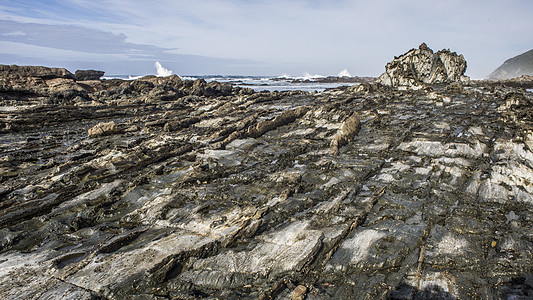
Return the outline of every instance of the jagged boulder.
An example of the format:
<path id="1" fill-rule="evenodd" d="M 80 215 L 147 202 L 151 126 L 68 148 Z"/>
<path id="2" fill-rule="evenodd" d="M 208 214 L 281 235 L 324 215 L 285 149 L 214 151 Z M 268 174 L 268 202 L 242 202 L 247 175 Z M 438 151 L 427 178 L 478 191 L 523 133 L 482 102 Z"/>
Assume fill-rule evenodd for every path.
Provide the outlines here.
<path id="1" fill-rule="evenodd" d="M 467 68 L 467 63 L 463 56 L 445 49 L 435 53 L 423 42 L 418 49 L 412 49 L 388 63 L 385 72 L 378 78 L 377 82 L 383 85 L 398 87 L 402 86 L 409 87 L 414 89 L 423 87 L 425 84 L 448 83 L 456 82 L 467 83 L 470 79 L 464 75 Z"/>
<path id="2" fill-rule="evenodd" d="M 114 121 L 111 121 L 106 123 L 104 122 L 99 123 L 93 127 L 88 130 L 88 135 L 89 137 L 93 137 L 109 135 L 115 133 L 119 131 L 117 126 Z"/>
<path id="3" fill-rule="evenodd" d="M 77 81 L 95 80 L 99 80 L 105 73 L 104 71 L 92 70 L 77 70 L 75 73 L 75 77 Z"/>

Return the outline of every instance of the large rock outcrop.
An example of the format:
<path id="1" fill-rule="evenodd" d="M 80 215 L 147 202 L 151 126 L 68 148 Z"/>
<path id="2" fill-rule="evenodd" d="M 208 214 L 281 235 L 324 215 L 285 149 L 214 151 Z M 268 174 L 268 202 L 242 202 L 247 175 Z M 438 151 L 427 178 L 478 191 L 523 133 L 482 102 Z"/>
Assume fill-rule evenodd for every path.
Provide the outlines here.
<path id="1" fill-rule="evenodd" d="M 423 42 L 418 49 L 413 49 L 389 62 L 386 66 L 386 71 L 378 78 L 378 82 L 384 85 L 397 87 L 404 86 L 416 89 L 428 84 L 460 82 L 464 83 L 469 81 L 468 77 L 464 75 L 467 68 L 467 63 L 463 56 L 449 50 L 444 49 L 435 53 Z"/>
<path id="2" fill-rule="evenodd" d="M 36 77 L 44 79 L 60 78 L 73 79 L 76 77 L 70 72 L 66 69 L 62 68 L 52 68 L 41 66 L 28 66 L 6 65 L 0 65 L 0 75 L 2 78 L 7 77 Z"/>
<path id="3" fill-rule="evenodd" d="M 47 103 L 56 104 L 59 102 L 69 101 L 77 97 L 87 97 L 86 93 L 86 88 L 80 85 L 75 82 L 75 77 L 69 70 L 62 68 L 52 68 L 41 66 L 0 65 L 0 105 L 19 104 L 23 101 L 25 105 L 32 105 L 38 103 Z"/>
<path id="4" fill-rule="evenodd" d="M 94 70 L 78 70 L 74 75 L 66 69 L 31 66 L 0 65 L 0 106 L 40 105 L 44 104 L 61 105 L 89 105 L 112 101 L 118 104 L 123 104 L 131 102 L 147 102 L 172 101 L 189 96 L 202 97 L 213 97 L 228 96 L 235 92 L 245 94 L 252 93 L 251 89 L 235 87 L 228 83 L 206 82 L 201 79 L 195 81 L 187 80 L 182 81 L 180 77 L 175 75 L 164 77 L 146 76 L 137 80 L 99 80 L 105 72 Z"/>

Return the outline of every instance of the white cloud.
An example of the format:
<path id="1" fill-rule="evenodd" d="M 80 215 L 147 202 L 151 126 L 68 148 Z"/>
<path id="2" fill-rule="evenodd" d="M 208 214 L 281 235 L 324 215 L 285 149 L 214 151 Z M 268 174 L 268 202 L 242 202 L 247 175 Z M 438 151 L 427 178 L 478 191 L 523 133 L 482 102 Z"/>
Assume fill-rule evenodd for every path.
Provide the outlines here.
<path id="1" fill-rule="evenodd" d="M 13 31 L 9 32 L 6 32 L 1 34 L 2 36 L 11 37 L 16 37 L 25 36 L 26 34 L 25 32 L 19 31 Z"/>
<path id="2" fill-rule="evenodd" d="M 0 47 L 2 50 L 2 54 L 7 55 L 19 55 L 23 53 L 26 56 L 34 58 L 57 60 L 74 61 L 82 60 L 85 61 L 108 61 L 125 60 L 129 58 L 123 54 L 111 54 L 91 53 L 78 51 L 57 49 L 57 48 L 38 46 L 29 44 L 6 41 L 0 41 Z"/>

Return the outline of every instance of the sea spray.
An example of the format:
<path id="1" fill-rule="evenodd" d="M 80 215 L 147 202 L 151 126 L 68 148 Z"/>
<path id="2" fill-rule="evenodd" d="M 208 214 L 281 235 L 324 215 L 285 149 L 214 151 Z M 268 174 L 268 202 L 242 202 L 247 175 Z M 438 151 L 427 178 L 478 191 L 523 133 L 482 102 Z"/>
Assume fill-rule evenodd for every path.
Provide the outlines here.
<path id="1" fill-rule="evenodd" d="M 343 70 L 339 72 L 338 77 L 352 77 L 348 70 L 347 69 L 343 69 Z"/>
<path id="2" fill-rule="evenodd" d="M 313 75 L 309 74 L 311 73 L 306 72 L 303 77 L 297 77 L 297 79 L 308 80 L 313 80 L 323 78 L 327 77 L 326 76 L 317 74 Z"/>
<path id="3" fill-rule="evenodd" d="M 169 70 L 163 67 L 159 62 L 160 61 L 156 61 L 155 63 L 156 71 L 156 76 L 161 77 L 169 76 L 172 75 L 172 70 Z"/>

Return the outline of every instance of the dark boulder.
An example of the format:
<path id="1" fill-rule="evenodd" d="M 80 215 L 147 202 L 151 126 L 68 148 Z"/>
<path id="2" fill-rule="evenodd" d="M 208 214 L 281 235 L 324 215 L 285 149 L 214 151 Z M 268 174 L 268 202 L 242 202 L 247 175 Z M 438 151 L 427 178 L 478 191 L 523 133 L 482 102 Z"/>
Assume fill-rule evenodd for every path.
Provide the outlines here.
<path id="1" fill-rule="evenodd" d="M 59 105 L 58 104 L 64 105 L 68 105 L 73 103 L 74 99 L 83 99 L 87 101 L 90 97 L 86 91 L 70 88 L 69 89 L 55 90 L 51 91 L 47 101 L 45 103 L 49 104 Z"/>
<path id="2" fill-rule="evenodd" d="M 193 83 L 192 87 L 191 94 L 199 96 L 202 96 L 204 93 L 205 88 L 207 84 L 205 80 L 203 79 L 196 79 Z"/>
<path id="3" fill-rule="evenodd" d="M 75 79 L 78 81 L 95 80 L 99 80 L 105 73 L 104 71 L 92 70 L 77 70 L 75 73 Z"/>
<path id="4" fill-rule="evenodd" d="M 233 89 L 231 85 L 226 83 L 220 83 L 216 81 L 215 81 L 208 83 L 204 91 L 204 95 L 207 96 L 213 97 L 224 96 L 228 96 L 232 94 Z"/>

